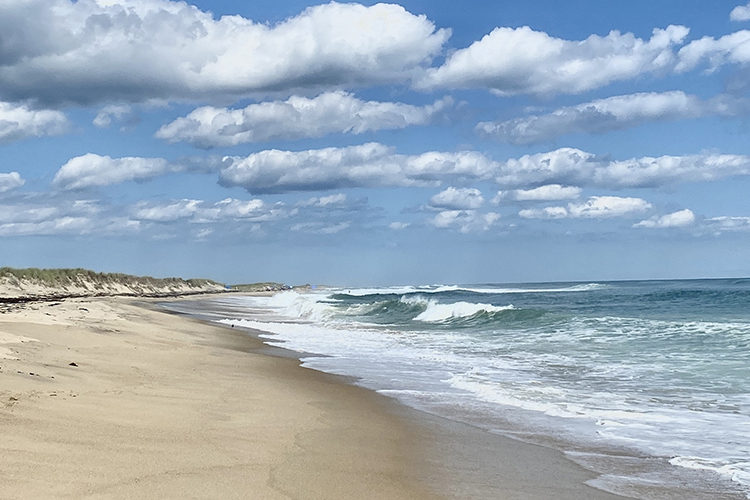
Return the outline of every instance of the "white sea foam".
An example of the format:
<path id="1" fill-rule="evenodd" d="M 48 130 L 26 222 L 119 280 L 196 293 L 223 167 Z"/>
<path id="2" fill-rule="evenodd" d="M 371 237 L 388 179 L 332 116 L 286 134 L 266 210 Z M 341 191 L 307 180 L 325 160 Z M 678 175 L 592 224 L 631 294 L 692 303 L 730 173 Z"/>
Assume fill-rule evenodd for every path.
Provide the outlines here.
<path id="1" fill-rule="evenodd" d="M 733 463 L 724 460 L 708 459 L 697 457 L 687 457 L 679 456 L 670 460 L 671 464 L 685 468 L 699 470 L 712 471 L 733 481 L 746 487 L 750 487 L 750 461 L 737 462 Z M 746 496 L 750 499 L 750 493 Z"/>
<path id="2" fill-rule="evenodd" d="M 414 318 L 417 321 L 432 323 L 441 322 L 456 318 L 465 318 L 473 316 L 483 312 L 488 313 L 493 313 L 515 309 L 513 305 L 501 306 L 494 306 L 490 304 L 459 302 L 448 304 L 440 304 L 430 300 L 426 310 Z"/>
<path id="3" fill-rule="evenodd" d="M 520 423 L 539 420 L 552 433 L 580 436 L 581 442 L 606 443 L 659 457 L 685 469 L 711 470 L 750 490 L 750 393 L 748 388 L 750 324 L 732 315 L 732 321 L 716 321 L 688 319 L 641 317 L 642 302 L 634 303 L 630 317 L 620 316 L 609 306 L 593 316 L 567 314 L 563 320 L 553 315 L 507 328 L 497 321 L 480 328 L 446 328 L 452 320 L 512 310 L 500 297 L 482 297 L 481 302 L 466 302 L 464 293 L 529 293 L 553 291 L 594 292 L 604 286 L 596 283 L 543 290 L 477 287 L 411 287 L 347 290 L 351 297 L 370 295 L 399 295 L 400 302 L 420 306 L 412 309 L 398 308 L 401 326 L 364 324 L 370 311 L 389 305 L 394 298 L 330 301 L 336 289 L 309 293 L 286 292 L 272 297 L 236 297 L 236 304 L 257 308 L 253 320 L 224 322 L 271 332 L 269 342 L 299 351 L 327 355 L 303 359 L 305 366 L 340 374 L 360 377 L 364 385 L 406 400 L 426 401 L 438 408 L 453 407 L 451 415 L 463 408 L 493 412 L 506 417 L 516 410 L 522 417 Z M 567 307 L 573 302 L 560 295 L 543 298 L 542 305 L 557 299 Z M 404 309 L 411 311 L 418 323 L 403 322 Z M 536 298 L 531 296 L 517 299 L 525 310 Z M 576 307 L 583 300 L 580 295 L 575 298 Z M 378 321 L 388 318 L 386 311 Z"/>
<path id="4" fill-rule="evenodd" d="M 482 294 L 510 294 L 533 293 L 582 292 L 598 290 L 611 286 L 597 283 L 589 283 L 566 286 L 537 288 L 531 287 L 526 288 L 512 287 L 497 287 L 446 285 L 407 286 L 372 288 L 361 288 L 349 289 L 337 288 L 332 290 L 338 293 L 342 293 L 354 297 L 361 297 L 371 295 L 401 295 L 421 293 L 430 294 L 453 292 L 464 292 Z"/>
<path id="5" fill-rule="evenodd" d="M 330 303 L 322 302 L 327 296 L 319 294 L 303 294 L 293 291 L 286 291 L 274 295 L 268 299 L 266 306 L 275 310 L 283 316 L 296 319 L 303 319 L 313 321 L 323 321 L 330 318 L 335 314 L 335 310 Z"/>
<path id="6" fill-rule="evenodd" d="M 421 287 L 409 286 L 395 286 L 393 287 L 371 288 L 357 288 L 353 289 L 335 288 L 331 290 L 335 292 L 349 295 L 353 297 L 361 297 L 371 295 L 400 295 L 423 292 L 426 293 L 432 293 L 432 288 L 428 286 Z"/>

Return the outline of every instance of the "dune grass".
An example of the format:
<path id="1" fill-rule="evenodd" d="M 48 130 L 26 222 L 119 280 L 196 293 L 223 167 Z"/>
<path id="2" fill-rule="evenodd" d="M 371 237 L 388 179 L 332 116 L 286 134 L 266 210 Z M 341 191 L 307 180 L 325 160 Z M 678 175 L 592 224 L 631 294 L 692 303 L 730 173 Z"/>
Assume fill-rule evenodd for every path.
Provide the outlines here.
<path id="1" fill-rule="evenodd" d="M 121 284 L 127 286 L 165 287 L 187 285 L 194 287 L 201 287 L 207 285 L 213 285 L 224 286 L 220 283 L 206 279 L 160 278 L 155 278 L 148 276 L 137 276 L 120 273 L 102 273 L 80 268 L 69 268 L 47 269 L 32 268 L 18 269 L 3 266 L 0 270 L 0 279 L 6 278 L 11 280 L 26 281 L 54 287 L 59 286 L 73 285 L 84 282 L 103 285 L 110 284 Z"/>

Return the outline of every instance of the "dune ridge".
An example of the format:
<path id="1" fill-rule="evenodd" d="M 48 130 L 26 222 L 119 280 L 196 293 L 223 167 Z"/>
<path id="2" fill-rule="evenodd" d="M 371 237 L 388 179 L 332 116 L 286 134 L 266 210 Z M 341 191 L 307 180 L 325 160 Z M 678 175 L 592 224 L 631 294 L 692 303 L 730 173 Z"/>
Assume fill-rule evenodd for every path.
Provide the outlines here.
<path id="1" fill-rule="evenodd" d="M 34 268 L 18 269 L 3 267 L 0 271 L 0 303 L 9 304 L 41 300 L 56 300 L 66 298 L 110 296 L 153 297 L 165 297 L 224 292 L 229 290 L 225 285 L 209 279 L 155 278 L 148 276 L 137 276 L 120 273 L 101 273 L 81 268 L 67 269 L 40 269 Z"/>

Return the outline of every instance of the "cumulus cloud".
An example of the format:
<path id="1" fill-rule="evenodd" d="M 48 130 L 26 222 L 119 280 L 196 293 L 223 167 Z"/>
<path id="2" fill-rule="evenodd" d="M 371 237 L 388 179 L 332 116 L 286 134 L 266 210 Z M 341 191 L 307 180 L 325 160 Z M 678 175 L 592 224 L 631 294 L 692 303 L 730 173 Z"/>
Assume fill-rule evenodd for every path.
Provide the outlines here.
<path id="1" fill-rule="evenodd" d="M 245 200 L 239 200 L 231 198 L 227 198 L 218 202 L 212 207 L 207 209 L 201 214 L 203 219 L 215 219 L 229 218 L 237 220 L 252 220 L 256 222 L 273 219 L 281 214 L 281 205 L 269 205 L 259 199 Z"/>
<path id="2" fill-rule="evenodd" d="M 726 96 L 722 96 L 706 101 L 680 91 L 659 93 L 641 93 L 611 97 L 569 107 L 564 107 L 543 115 L 535 115 L 499 122 L 481 122 L 476 127 L 477 133 L 505 142 L 518 145 L 524 145 L 551 141 L 562 135 L 574 133 L 600 133 L 633 127 L 648 122 L 662 122 L 689 119 L 707 115 L 734 116 L 750 112 L 750 102 Z"/>
<path id="3" fill-rule="evenodd" d="M 479 189 L 471 188 L 460 188 L 450 187 L 445 190 L 433 196 L 430 200 L 429 207 L 446 210 L 471 210 L 480 208 L 485 201 Z"/>
<path id="4" fill-rule="evenodd" d="M 203 200 L 185 199 L 159 203 L 143 202 L 138 203 L 131 208 L 131 218 L 141 221 L 166 223 L 184 220 L 195 223 L 207 223 L 232 220 L 263 222 L 286 217 L 286 213 L 283 204 L 268 204 L 259 199 L 243 200 L 228 198 L 212 204 Z"/>
<path id="5" fill-rule="evenodd" d="M 731 176 L 750 175 L 750 157 L 742 155 L 725 155 L 708 153 L 699 155 L 650 157 L 614 160 L 570 147 L 498 162 L 476 151 L 444 152 L 433 151 L 417 155 L 400 155 L 392 148 L 375 142 L 355 146 L 301 151 L 265 150 L 243 157 L 229 157 L 183 158 L 171 163 L 165 159 L 135 157 L 113 158 L 90 153 L 70 160 L 59 169 L 52 184 L 63 191 L 110 185 L 127 181 L 145 181 L 173 172 L 219 172 L 219 183 L 226 187 L 241 187 L 252 193 L 276 193 L 325 190 L 362 187 L 440 187 L 443 183 L 460 184 L 494 179 L 500 185 L 511 189 L 515 201 L 532 201 L 547 196 L 573 196 L 577 187 L 591 186 L 610 189 L 659 187 L 684 182 L 708 182 Z"/>
<path id="6" fill-rule="evenodd" d="M 240 186 L 252 193 L 267 193 L 335 189 L 351 187 L 419 186 L 436 186 L 447 180 L 472 180 L 489 178 L 498 165 L 480 153 L 465 151 L 456 153 L 430 152 L 412 156 L 395 154 L 394 149 L 376 142 L 343 148 L 329 148 L 296 152 L 275 150 L 267 150 L 244 157 L 227 157 L 220 173 L 220 183 L 225 186 Z"/>
<path id="7" fill-rule="evenodd" d="M 750 62 L 750 30 L 743 30 L 723 36 L 718 39 L 707 36 L 693 41 L 681 48 L 678 54 L 679 61 L 674 69 L 679 72 L 691 70 L 706 61 L 708 65 L 708 72 L 714 71 L 722 65 L 730 63 L 743 64 Z"/>
<path id="8" fill-rule="evenodd" d="M 93 200 L 72 200 L 55 198 L 51 199 L 46 195 L 43 200 L 39 195 L 29 195 L 18 198 L 14 202 L 0 204 L 0 236 L 63 235 L 78 235 L 95 234 L 99 235 L 131 233 L 139 229 L 139 223 L 135 221 L 105 213 L 103 207 Z"/>
<path id="9" fill-rule="evenodd" d="M 730 14 L 730 19 L 733 21 L 738 21 L 738 22 L 750 20 L 750 3 L 746 4 L 748 5 L 742 6 L 738 6 L 733 9 Z"/>
<path id="10" fill-rule="evenodd" d="M 565 207 L 559 206 L 554 206 L 552 207 L 548 207 L 537 209 L 527 209 L 521 210 L 518 214 L 520 217 L 528 219 L 542 219 L 551 220 L 568 218 L 570 216 L 568 211 Z"/>
<path id="11" fill-rule="evenodd" d="M 213 15 L 187 3 L 167 0 L 120 0 L 116 2 L 57 0 L 25 0 L 0 4 L 0 98 L 11 101 L 32 98 L 45 102 L 65 102 L 86 103 L 107 101 L 140 102 L 150 99 L 237 97 L 257 93 L 406 81 L 439 53 L 450 34 L 450 30 L 438 29 L 424 15 L 413 15 L 399 5 L 389 4 L 364 5 L 331 3 L 310 7 L 299 14 L 275 25 L 257 22 L 235 15 L 215 19 Z"/>
<path id="12" fill-rule="evenodd" d="M 632 227 L 649 228 L 670 228 L 690 226 L 694 224 L 696 219 L 694 213 L 688 209 L 682 210 L 662 216 L 655 216 L 649 219 L 641 221 Z"/>
<path id="13" fill-rule="evenodd" d="M 324 93 L 314 98 L 294 96 L 285 101 L 277 101 L 252 104 L 242 109 L 217 108 L 210 106 L 202 107 L 161 127 L 155 136 L 171 143 L 185 141 L 202 148 L 279 140 L 292 140 L 321 137 L 333 133 L 345 133 L 358 134 L 386 129 L 399 129 L 414 125 L 427 125 L 453 104 L 450 98 L 441 99 L 430 105 L 420 107 L 401 103 L 369 101 L 360 100 L 350 93 L 337 91 Z"/>
<path id="14" fill-rule="evenodd" d="M 347 203 L 348 200 L 346 194 L 342 193 L 339 193 L 321 197 L 314 197 L 298 202 L 296 206 L 307 207 L 325 207 L 342 206 Z"/>
<path id="15" fill-rule="evenodd" d="M 658 187 L 683 182 L 701 182 L 712 181 L 731 176 L 750 174 L 750 157 L 739 155 L 708 154 L 681 156 L 646 157 L 626 160 L 614 160 L 600 157 L 574 148 L 562 148 L 550 152 L 524 156 L 520 158 L 508 160 L 500 166 L 495 177 L 499 184 L 509 186 L 529 186 L 555 183 L 570 186 L 592 186 L 613 189 L 632 187 Z"/>
<path id="16" fill-rule="evenodd" d="M 497 204 L 507 200 L 524 202 L 529 201 L 535 202 L 542 201 L 553 201 L 571 199 L 576 199 L 581 196 L 582 188 L 571 186 L 562 186 L 558 184 L 550 184 L 527 190 L 522 189 L 505 191 L 499 191 L 496 196 L 492 201 Z"/>
<path id="17" fill-rule="evenodd" d="M 36 137 L 62 134 L 66 132 L 69 126 L 68 120 L 62 112 L 50 110 L 39 110 L 33 109 L 26 104 L 16 104 L 5 102 L 0 102 L 0 143 L 8 143 L 32 137 Z M 0 35 L 0 53 L 2 50 L 2 35 Z M 3 60 L 0 56 L 0 65 Z"/>
<path id="18" fill-rule="evenodd" d="M 111 104 L 103 107 L 97 114 L 92 123 L 99 128 L 107 128 L 111 125 L 113 121 L 118 122 L 126 121 L 131 123 L 136 121 L 131 105 L 121 104 Z"/>
<path id="19" fill-rule="evenodd" d="M 643 212 L 653 207 L 651 204 L 640 198 L 625 198 L 610 196 L 595 196 L 590 198 L 587 202 L 580 204 L 568 204 L 568 212 L 572 218 L 607 218 L 628 216 L 637 213 Z"/>
<path id="20" fill-rule="evenodd" d="M 643 74 L 669 69 L 674 62 L 673 48 L 683 42 L 690 30 L 681 26 L 670 26 L 665 29 L 655 29 L 650 40 L 645 41 L 629 33 L 611 32 L 605 37 L 594 35 L 582 41 L 563 40 L 527 27 L 513 28 L 496 28 L 489 34 L 467 48 L 459 50 L 450 55 L 441 67 L 427 70 L 425 77 L 416 83 L 417 88 L 488 88 L 501 95 L 578 93 L 601 87 L 616 81 L 631 79 Z"/>
<path id="21" fill-rule="evenodd" d="M 183 199 L 160 201 L 142 201 L 129 205 L 112 205 L 89 199 L 74 199 L 74 193 L 58 192 L 44 195 L 36 193 L 17 195 L 0 201 L 0 236 L 52 235 L 93 235 L 97 236 L 135 234 L 162 239 L 186 237 L 203 240 L 210 235 L 218 237 L 253 233 L 255 238 L 269 234 L 263 230 L 273 228 L 272 234 L 283 235 L 290 230 L 309 234 L 332 235 L 354 226 L 362 226 L 375 219 L 376 211 L 367 210 L 367 199 L 350 200 L 342 194 L 314 198 L 314 203 L 289 206 L 282 202 L 270 202 L 255 198 L 247 199 L 227 198 L 217 202 L 195 199 Z"/>
<path id="22" fill-rule="evenodd" d="M 53 185 L 59 189 L 70 190 L 105 186 L 120 183 L 126 181 L 146 181 L 173 171 L 178 171 L 182 168 L 170 164 L 167 160 L 160 158 L 127 157 L 114 159 L 108 156 L 102 156 L 92 153 L 71 159 L 59 169 L 53 180 Z"/>
<path id="23" fill-rule="evenodd" d="M 135 219 L 158 222 L 169 222 L 193 216 L 199 209 L 203 201 L 186 199 L 166 204 L 161 204 L 151 205 L 144 202 L 137 205 L 133 215 Z"/>
<path id="24" fill-rule="evenodd" d="M 92 224 L 91 220 L 85 217 L 59 217 L 61 218 L 34 223 L 26 223 L 20 222 L 0 224 L 0 235 L 7 236 L 53 235 L 54 234 L 87 234 L 91 232 Z"/>
<path id="25" fill-rule="evenodd" d="M 530 219 L 563 219 L 567 218 L 578 219 L 603 219 L 619 217 L 629 217 L 653 208 L 651 204 L 641 198 L 605 196 L 593 196 L 583 203 L 570 203 L 565 207 L 559 206 L 540 209 L 527 209 L 519 212 L 519 217 Z"/>
<path id="26" fill-rule="evenodd" d="M 0 173 L 0 193 L 3 193 L 17 189 L 24 185 L 25 181 L 18 172 L 12 172 L 8 173 Z"/>
<path id="27" fill-rule="evenodd" d="M 492 212 L 481 214 L 474 210 L 445 210 L 438 213 L 430 222 L 434 227 L 444 229 L 458 229 L 460 233 L 485 232 L 492 228 L 501 217 L 502 215 Z"/>
<path id="28" fill-rule="evenodd" d="M 554 183 L 565 185 L 583 185 L 591 183 L 597 171 L 605 170 L 610 162 L 593 154 L 575 148 L 561 148 L 550 152 L 522 156 L 517 159 L 510 159 L 501 165 L 495 177 L 499 184 L 509 186 L 525 186 L 542 185 Z"/>

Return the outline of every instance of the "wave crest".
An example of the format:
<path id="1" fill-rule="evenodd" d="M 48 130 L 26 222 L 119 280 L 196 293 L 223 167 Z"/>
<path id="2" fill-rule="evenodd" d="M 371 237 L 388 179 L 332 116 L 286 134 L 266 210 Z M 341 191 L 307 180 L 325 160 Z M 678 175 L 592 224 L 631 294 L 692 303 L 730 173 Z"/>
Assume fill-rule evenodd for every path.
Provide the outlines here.
<path id="1" fill-rule="evenodd" d="M 430 300 L 426 309 L 414 318 L 415 321 L 434 323 L 444 322 L 456 319 L 474 317 L 483 314 L 492 314 L 516 309 L 513 305 L 501 306 L 494 306 L 490 304 L 473 303 L 465 302 L 458 302 L 450 304 L 440 304 Z"/>

